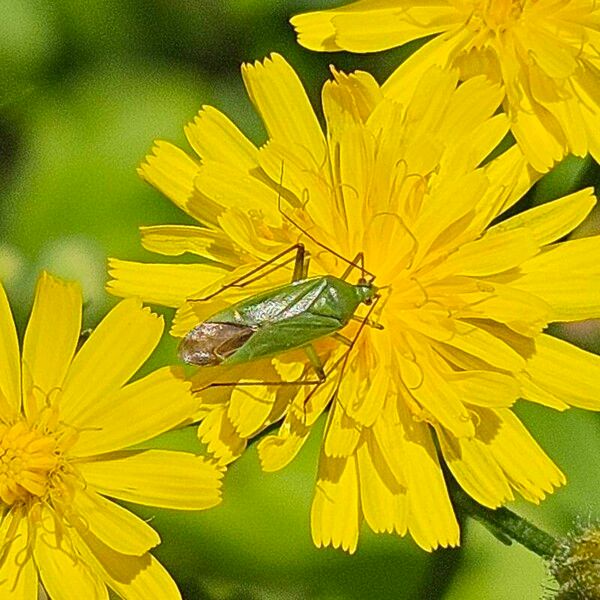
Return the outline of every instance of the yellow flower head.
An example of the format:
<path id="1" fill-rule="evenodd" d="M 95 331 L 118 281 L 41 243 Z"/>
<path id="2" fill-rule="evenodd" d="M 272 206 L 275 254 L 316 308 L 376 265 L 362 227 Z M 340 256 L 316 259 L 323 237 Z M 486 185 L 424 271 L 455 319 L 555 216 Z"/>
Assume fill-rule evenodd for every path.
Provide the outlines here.
<path id="1" fill-rule="evenodd" d="M 221 472 L 206 459 L 186 453 L 151 450 L 124 450 L 188 420 L 195 406 L 187 384 L 175 368 L 162 368 L 129 385 L 126 381 L 139 369 L 157 344 L 163 329 L 163 321 L 134 299 L 121 301 L 103 320 L 80 349 L 76 351 L 80 335 L 82 300 L 79 286 L 41 274 L 20 358 L 16 331 L 4 290 L 0 287 L 0 543 L 0 597 L 36 600 L 40 581 L 50 598 L 108 598 L 107 586 L 124 599 L 155 598 L 180 599 L 176 584 L 148 551 L 159 543 L 159 536 L 147 523 L 105 497 L 155 506 L 197 510 L 218 504 Z"/>
<path id="2" fill-rule="evenodd" d="M 294 458 L 321 412 L 328 410 L 311 518 L 314 543 L 354 551 L 363 519 L 375 532 L 409 532 L 424 549 L 458 544 L 459 532 L 440 467 L 434 438 L 455 479 L 479 502 L 494 508 L 512 499 L 514 490 L 536 503 L 565 479 L 509 408 L 520 397 L 561 410 L 571 405 L 600 410 L 600 359 L 543 333 L 547 323 L 600 316 L 598 237 L 554 244 L 584 219 L 596 201 L 588 189 L 491 225 L 529 188 L 535 176 L 517 147 L 481 166 L 508 129 L 505 115 L 494 115 L 503 91 L 479 76 L 457 87 L 457 76 L 439 69 L 429 70 L 406 108 L 385 96 L 368 73 L 345 75 L 335 71 L 321 94 L 327 130 L 324 134 L 294 71 L 279 55 L 243 68 L 244 82 L 269 134 L 268 144 L 256 149 L 223 114 L 207 106 L 185 130 L 199 160 L 162 141 L 141 167 L 141 174 L 206 227 L 162 226 L 143 228 L 144 246 L 164 254 L 195 253 L 213 264 L 142 264 L 112 259 L 110 290 L 117 295 L 137 295 L 178 309 L 172 333 L 181 336 L 223 306 L 292 279 L 290 263 L 243 287 L 228 287 L 208 302 L 198 301 L 300 240 L 311 253 L 310 274 L 341 276 L 348 265 L 322 246 L 350 259 L 362 252 L 381 295 L 376 305 L 357 310 L 359 320 L 372 310 L 367 325 L 351 322 L 341 333 L 356 342 L 352 347 L 329 337 L 316 345 L 329 376 L 320 386 L 267 385 L 275 380 L 316 379 L 302 351 L 232 368 L 202 367 L 192 379 L 202 401 L 200 437 L 224 463 L 240 455 L 248 439 L 280 420 L 280 429 L 259 441 L 258 449 L 264 470 L 278 470 Z M 238 379 L 266 385 L 208 388 L 210 382 Z M 356 284 L 361 273 L 355 268 L 348 279 Z"/>
<path id="3" fill-rule="evenodd" d="M 292 19 L 301 44 L 313 50 L 368 52 L 383 50 L 431 35 L 438 36 L 426 43 L 397 69 L 384 86 L 384 93 L 405 102 L 410 97 L 422 72 L 432 65 L 459 69 L 463 80 L 482 74 L 503 86 L 503 106 L 510 119 L 512 133 L 533 167 L 542 172 L 568 152 L 582 156 L 589 152 L 600 162 L 600 4 L 595 0 L 444 0 L 432 3 L 401 0 L 361 0 L 340 8 L 298 15 Z"/>

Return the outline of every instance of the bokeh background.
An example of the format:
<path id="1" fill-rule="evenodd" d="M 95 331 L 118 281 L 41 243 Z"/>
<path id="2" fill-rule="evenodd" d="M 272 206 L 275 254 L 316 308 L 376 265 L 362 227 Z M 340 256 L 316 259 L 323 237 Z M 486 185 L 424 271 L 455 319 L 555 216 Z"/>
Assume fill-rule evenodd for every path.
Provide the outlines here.
<path id="1" fill-rule="evenodd" d="M 141 249 L 137 229 L 140 225 L 189 222 L 165 198 L 138 179 L 135 169 L 157 137 L 186 146 L 182 128 L 204 103 L 224 110 L 258 144 L 266 136 L 244 93 L 238 66 L 278 50 L 295 66 L 316 104 L 330 62 L 345 70 L 367 69 L 382 81 L 415 45 L 377 55 L 314 54 L 297 46 L 287 18 L 298 12 L 333 6 L 336 2 L 295 0 L 1 0 L 0 33 L 0 277 L 9 294 L 21 332 L 28 315 L 34 283 L 41 268 L 82 282 L 86 300 L 85 324 L 92 327 L 116 300 L 105 293 L 107 256 L 154 261 L 158 258 Z M 280 474 L 262 474 L 253 448 L 227 472 L 223 505 L 200 514 L 137 510 L 159 530 L 164 541 L 156 553 L 174 575 L 186 599 L 356 599 L 369 598 L 470 600 L 537 599 L 551 584 L 539 559 L 520 547 L 502 545 L 477 523 L 467 522 L 461 549 L 426 554 L 410 540 L 363 531 L 357 554 L 349 557 L 340 551 L 313 549 L 309 532 L 309 511 L 321 432 L 316 430 L 298 458 Z M 600 417 L 575 410 L 560 415 L 538 407 L 518 406 L 517 411 L 543 446 L 567 473 L 569 484 L 537 507 L 518 502 L 512 508 L 553 533 L 565 533 L 575 519 L 600 514 Z M 570 158 L 545 177 L 519 205 L 517 211 L 589 185 L 600 185 L 600 170 L 591 160 Z M 600 350 L 600 329 L 597 321 L 555 328 L 554 332 L 592 350 Z M 193 428 L 166 435 L 154 445 L 198 449 Z M 175 361 L 175 342 L 167 336 L 145 370 Z M 597 212 L 574 235 L 587 236 L 599 230 Z"/>

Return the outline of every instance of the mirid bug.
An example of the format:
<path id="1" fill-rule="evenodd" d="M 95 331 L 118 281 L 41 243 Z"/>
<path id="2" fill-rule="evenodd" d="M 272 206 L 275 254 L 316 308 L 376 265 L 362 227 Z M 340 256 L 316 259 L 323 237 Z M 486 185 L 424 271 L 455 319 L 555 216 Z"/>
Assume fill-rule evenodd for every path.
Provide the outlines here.
<path id="1" fill-rule="evenodd" d="M 274 356 L 293 349 L 304 348 L 320 382 L 327 376 L 311 343 L 334 334 L 350 346 L 354 343 L 379 297 L 373 275 L 365 271 L 362 252 L 352 262 L 329 249 L 328 250 L 350 265 L 341 277 L 330 275 L 308 277 L 308 255 L 303 244 L 298 243 L 220 290 L 197 301 L 207 301 L 229 287 L 245 285 L 261 277 L 260 273 L 271 267 L 269 273 L 288 264 L 291 260 L 276 263 L 294 251 L 294 272 L 291 283 L 251 296 L 216 313 L 192 329 L 183 339 L 179 348 L 179 356 L 186 363 L 200 366 L 209 365 L 234 365 Z M 352 318 L 362 322 L 354 340 L 349 340 L 338 333 Z M 371 305 L 369 313 L 364 320 L 354 316 L 360 304 Z M 355 285 L 346 280 L 353 269 L 360 269 L 362 275 Z"/>

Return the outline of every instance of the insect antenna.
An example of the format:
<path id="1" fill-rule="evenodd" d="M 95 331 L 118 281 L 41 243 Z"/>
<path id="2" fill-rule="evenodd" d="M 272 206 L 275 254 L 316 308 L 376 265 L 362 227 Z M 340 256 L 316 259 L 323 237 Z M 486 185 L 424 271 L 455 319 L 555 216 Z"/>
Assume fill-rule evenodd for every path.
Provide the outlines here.
<path id="1" fill-rule="evenodd" d="M 345 257 L 330 247 L 329 247 L 318 240 L 307 230 L 303 227 L 291 217 L 284 212 L 282 205 L 282 200 L 281 193 L 278 197 L 278 209 L 282 216 L 286 220 L 291 224 L 315 244 L 338 258 L 350 266 L 361 270 L 363 280 L 366 274 L 369 278 L 369 283 L 375 280 L 375 275 L 364 268 L 364 264 L 359 267 L 356 263 Z"/>
<path id="2" fill-rule="evenodd" d="M 297 243 L 256 267 L 234 280 L 224 285 L 214 292 L 206 296 L 199 298 L 188 298 L 187 302 L 204 302 L 209 300 L 220 294 L 224 291 L 233 287 L 243 287 L 278 269 L 283 267 L 293 260 L 304 262 L 306 253 L 303 244 Z M 278 260 L 293 251 L 296 251 L 296 256 L 281 263 L 277 263 Z M 251 278 L 261 272 L 271 265 L 275 265 L 265 273 Z"/>
<path id="3" fill-rule="evenodd" d="M 371 305 L 370 305 L 366 315 L 361 321 L 360 325 L 356 333 L 348 345 L 347 349 L 342 356 L 337 359 L 331 367 L 325 374 L 325 379 L 321 380 L 316 384 L 314 389 L 309 392 L 304 401 L 304 405 L 309 402 L 313 395 L 317 392 L 319 385 L 326 381 L 328 376 L 336 370 L 341 363 L 341 368 L 335 388 L 330 398 L 337 399 L 337 395 L 342 382 L 344 372 L 348 362 L 350 354 L 365 327 L 371 322 L 370 317 L 381 297 L 381 294 L 376 294 Z"/>
<path id="4" fill-rule="evenodd" d="M 332 366 L 331 373 L 341 361 L 341 367 L 338 379 L 332 398 L 337 399 L 337 395 L 342 382 L 344 372 L 346 368 L 349 358 L 351 352 L 365 327 L 370 320 L 371 315 L 378 302 L 381 297 L 380 294 L 376 294 L 371 305 L 366 315 L 360 324 L 358 329 L 355 335 L 352 339 L 345 354 Z"/>

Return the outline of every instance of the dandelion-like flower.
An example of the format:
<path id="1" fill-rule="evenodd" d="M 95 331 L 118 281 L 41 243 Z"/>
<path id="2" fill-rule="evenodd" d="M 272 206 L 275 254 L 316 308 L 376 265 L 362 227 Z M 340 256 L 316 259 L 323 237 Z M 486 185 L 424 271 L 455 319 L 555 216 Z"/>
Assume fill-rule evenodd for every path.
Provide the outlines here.
<path id="1" fill-rule="evenodd" d="M 403 0 L 361 0 L 343 7 L 298 15 L 292 19 L 301 44 L 313 50 L 368 52 L 383 50 L 428 36 L 437 36 L 428 41 L 396 70 L 384 86 L 384 92 L 404 103 L 410 97 L 422 72 L 432 65 L 459 69 L 463 80 L 482 74 L 503 86 L 503 107 L 509 118 L 513 135 L 534 168 L 543 172 L 568 152 L 582 156 L 589 152 L 600 162 L 600 40 L 598 30 L 600 4 L 595 0 L 450 0 L 435 3 L 409 2 Z"/>
<path id="2" fill-rule="evenodd" d="M 543 333 L 548 323 L 600 316 L 598 237 L 556 243 L 584 219 L 596 201 L 588 189 L 493 224 L 527 190 L 536 176 L 516 146 L 485 165 L 485 159 L 507 132 L 507 117 L 494 114 L 504 92 L 480 76 L 458 86 L 456 74 L 434 68 L 425 75 L 408 107 L 386 98 L 373 78 L 362 71 L 348 76 L 335 70 L 322 95 L 327 130 L 324 134 L 297 76 L 280 55 L 242 69 L 247 90 L 269 133 L 269 142 L 257 149 L 221 112 L 206 106 L 185 131 L 200 160 L 163 141 L 141 167 L 142 176 L 205 226 L 150 226 L 141 230 L 145 247 L 167 255 L 194 253 L 203 260 L 195 264 L 145 264 L 111 259 L 110 291 L 178 308 L 172 334 L 182 336 L 204 319 L 232 302 L 291 280 L 291 265 L 274 270 L 246 287 L 228 287 L 205 303 L 202 299 L 300 240 L 311 253 L 310 273 L 340 276 L 348 265 L 322 246 L 350 259 L 363 251 L 367 270 L 374 272 L 381 299 L 356 313 L 360 320 L 371 310 L 367 324 L 352 322 L 341 332 L 355 343 L 350 347 L 331 337 L 316 344 L 329 376 L 320 386 L 267 385 L 276 380 L 315 379 L 313 370 L 301 351 L 246 365 L 200 368 L 192 381 L 202 401 L 199 436 L 223 463 L 236 459 L 252 436 L 281 420 L 280 430 L 263 437 L 257 446 L 264 470 L 283 468 L 296 455 L 321 412 L 328 410 L 311 518 L 314 543 L 354 551 L 363 519 L 374 532 L 408 532 L 425 549 L 458 544 L 459 531 L 439 463 L 438 449 L 457 481 L 474 499 L 491 508 L 513 499 L 513 491 L 536 503 L 565 479 L 510 409 L 518 397 L 560 410 L 573 406 L 600 409 L 600 358 Z M 240 380 L 265 385 L 207 388 L 215 380 Z M 356 283 L 361 273 L 357 268 L 348 280 Z"/>
<path id="3" fill-rule="evenodd" d="M 149 552 L 161 539 L 147 523 L 106 497 L 154 506 L 198 510 L 218 504 L 221 471 L 205 458 L 182 452 L 123 449 L 144 441 L 189 419 L 196 405 L 178 369 L 162 368 L 132 383 L 126 383 L 152 352 L 164 330 L 162 320 L 132 298 L 121 302 L 103 320 L 79 350 L 75 351 L 80 337 L 82 301 L 79 286 L 41 274 L 20 358 L 17 336 L 5 292 L 0 285 L 0 506 L 2 517 L 0 528 L 0 597 L 37 600 L 39 581 L 50 598 L 108 598 L 108 587 L 124 599 L 145 598 L 177 599 L 181 597 L 171 577 Z"/>
<path id="4" fill-rule="evenodd" d="M 552 596 L 553 600 L 593 600 L 600 597 L 600 528 L 596 522 L 584 524 L 579 522 L 567 536 L 558 540 L 556 552 L 548 562 L 548 567 L 550 572 L 559 584 L 559 588 Z"/>

